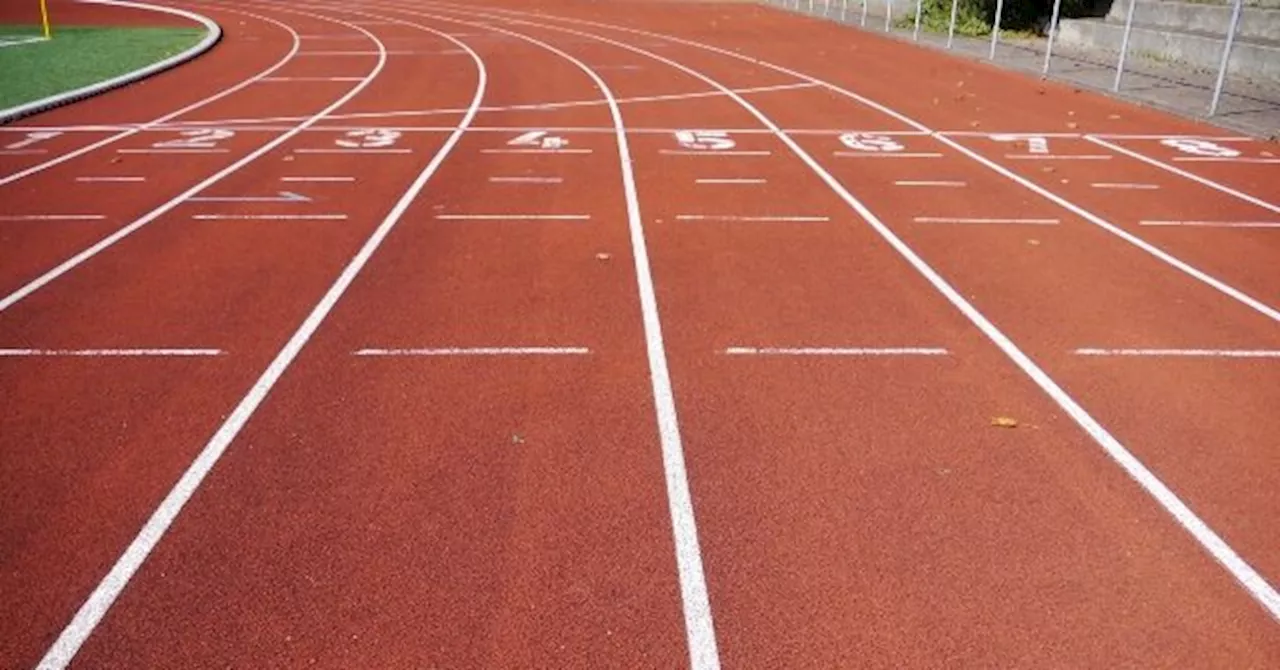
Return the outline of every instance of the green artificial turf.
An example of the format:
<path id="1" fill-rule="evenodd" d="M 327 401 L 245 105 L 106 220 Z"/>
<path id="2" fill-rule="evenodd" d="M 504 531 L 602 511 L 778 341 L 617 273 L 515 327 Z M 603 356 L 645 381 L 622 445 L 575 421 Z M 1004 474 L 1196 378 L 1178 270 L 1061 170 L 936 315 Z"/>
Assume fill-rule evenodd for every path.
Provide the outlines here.
<path id="1" fill-rule="evenodd" d="M 0 47 L 0 110 L 122 75 L 174 55 L 197 43 L 205 34 L 204 30 L 195 28 L 57 26 L 52 40 Z M 39 26 L 0 25 L 0 43 L 19 37 L 41 36 Z"/>

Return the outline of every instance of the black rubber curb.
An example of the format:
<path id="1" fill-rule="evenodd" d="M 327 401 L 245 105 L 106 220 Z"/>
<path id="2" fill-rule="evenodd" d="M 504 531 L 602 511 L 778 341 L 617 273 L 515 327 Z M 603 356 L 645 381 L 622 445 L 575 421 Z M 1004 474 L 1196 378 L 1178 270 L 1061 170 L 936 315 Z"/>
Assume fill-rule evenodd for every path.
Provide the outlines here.
<path id="1" fill-rule="evenodd" d="M 200 42 L 180 53 L 137 70 L 106 80 L 6 109 L 0 109 L 0 125 L 5 125 L 19 119 L 69 104 L 125 86 L 185 63 L 207 52 L 223 38 L 222 27 L 207 17 L 184 10 L 121 0 L 79 0 L 88 4 L 99 4 L 135 8 L 172 14 L 193 20 L 205 26 L 207 34 Z"/>

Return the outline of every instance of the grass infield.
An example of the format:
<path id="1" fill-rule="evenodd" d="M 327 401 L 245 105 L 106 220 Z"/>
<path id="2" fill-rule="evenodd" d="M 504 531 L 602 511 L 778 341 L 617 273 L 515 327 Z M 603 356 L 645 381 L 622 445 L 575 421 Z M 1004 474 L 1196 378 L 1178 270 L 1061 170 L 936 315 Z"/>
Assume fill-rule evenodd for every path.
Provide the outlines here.
<path id="1" fill-rule="evenodd" d="M 0 25 L 0 103 L 1 110 L 122 75 L 178 53 L 197 43 L 206 34 L 202 28 L 57 26 L 52 39 L 12 43 L 27 38 L 39 37 L 42 33 L 38 26 L 16 25 Z"/>

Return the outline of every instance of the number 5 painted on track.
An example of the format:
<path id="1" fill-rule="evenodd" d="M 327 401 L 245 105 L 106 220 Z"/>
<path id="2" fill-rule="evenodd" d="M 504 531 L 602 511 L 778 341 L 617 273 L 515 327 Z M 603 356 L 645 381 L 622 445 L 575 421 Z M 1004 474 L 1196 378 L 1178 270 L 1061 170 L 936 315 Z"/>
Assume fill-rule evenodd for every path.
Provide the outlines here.
<path id="1" fill-rule="evenodd" d="M 896 152 L 901 151 L 906 147 L 887 136 L 863 133 L 845 133 L 838 136 L 841 142 L 851 149 L 869 152 Z"/>
<path id="2" fill-rule="evenodd" d="M 1200 156 L 1217 157 L 1235 157 L 1241 155 L 1240 151 L 1219 145 L 1207 140 L 1176 138 L 1170 138 L 1160 141 L 1163 145 L 1171 147 L 1183 152 Z"/>
<path id="3" fill-rule="evenodd" d="M 681 130 L 674 133 L 678 143 L 685 149 L 719 151 L 733 148 L 736 144 L 726 131 L 718 130 Z"/>

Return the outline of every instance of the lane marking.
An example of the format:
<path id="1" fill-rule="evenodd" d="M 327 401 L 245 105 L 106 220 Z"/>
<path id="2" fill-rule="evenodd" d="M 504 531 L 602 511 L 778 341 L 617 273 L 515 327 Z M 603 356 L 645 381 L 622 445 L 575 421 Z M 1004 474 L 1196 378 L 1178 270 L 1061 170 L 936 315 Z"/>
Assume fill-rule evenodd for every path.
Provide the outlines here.
<path id="1" fill-rule="evenodd" d="M 289 176 L 287 177 L 281 177 L 279 181 L 288 182 L 300 182 L 304 183 L 317 182 L 321 183 L 342 182 L 355 182 L 355 177 L 345 176 Z"/>
<path id="2" fill-rule="evenodd" d="M 287 202 L 296 203 L 313 201 L 309 197 L 289 191 L 281 191 L 275 196 L 196 196 L 189 198 L 187 202 L 222 202 L 245 203 L 268 202 Z"/>
<path id="3" fill-rule="evenodd" d="M 1092 183 L 1090 187 L 1102 189 L 1131 190 L 1156 190 L 1160 189 L 1160 185 L 1143 183 L 1110 183 L 1101 182 L 1097 183 Z"/>
<path id="4" fill-rule="evenodd" d="M 42 155 L 47 153 L 47 149 L 0 149 L 0 155 L 8 155 L 12 156 L 23 155 Z"/>
<path id="5" fill-rule="evenodd" d="M 583 214 L 440 214 L 433 217 L 439 220 L 589 220 L 592 216 Z"/>
<path id="6" fill-rule="evenodd" d="M 285 214 L 197 214 L 190 217 L 195 220 L 347 220 L 349 215 L 343 214 L 295 214 L 291 215 Z"/>
<path id="7" fill-rule="evenodd" d="M 658 153 L 666 155 L 699 156 L 729 156 L 733 157 L 754 156 L 771 156 L 773 152 L 766 150 L 687 150 L 661 149 Z"/>
<path id="8" fill-rule="evenodd" d="M 882 153 L 849 151 L 834 151 L 833 156 L 840 158 L 941 158 L 944 154 L 932 152 L 886 152 Z"/>
<path id="9" fill-rule="evenodd" d="M 894 184 L 898 186 L 911 187 L 947 187 L 958 188 L 967 186 L 967 182 L 961 181 L 895 181 Z"/>
<path id="10" fill-rule="evenodd" d="M 309 40 L 307 39 L 326 40 L 358 40 L 363 41 L 369 39 L 362 35 L 340 34 L 330 35 L 318 34 L 310 35 L 299 35 L 300 39 Z"/>
<path id="11" fill-rule="evenodd" d="M 1111 155 L 1087 155 L 1083 154 L 1077 155 L 1034 154 L 1033 154 L 1005 154 L 1005 158 L 1015 160 L 1087 160 L 1091 161 L 1096 160 L 1111 160 L 1115 157 Z"/>
<path id="12" fill-rule="evenodd" d="M 1178 156 L 1171 159 L 1176 162 L 1229 162 L 1242 163 L 1265 164 L 1275 164 L 1280 163 L 1280 158 L 1259 158 L 1237 157 L 1222 157 Z"/>
<path id="13" fill-rule="evenodd" d="M 857 347 L 853 348 L 801 347 L 797 348 L 777 347 L 728 347 L 723 352 L 729 355 L 773 355 L 796 356 L 945 356 L 950 352 L 944 348 L 916 347 L 891 347 L 875 348 Z"/>
<path id="14" fill-rule="evenodd" d="M 31 215 L 0 215 L 0 221 L 62 221 L 85 220 L 104 220 L 108 217 L 104 215 L 90 214 L 33 214 Z"/>
<path id="15" fill-rule="evenodd" d="M 995 344 L 1048 395 L 1123 469 L 1225 568 L 1251 596 L 1275 618 L 1280 620 L 1280 594 L 1272 586 L 1153 473 L 1004 334 L 851 193 L 770 119 L 740 96 L 732 94 L 724 86 L 685 66 L 653 53 L 603 37 L 554 25 L 522 21 L 526 24 L 591 38 L 639 53 L 689 74 L 723 90 L 776 134 L 799 157 L 949 301 Z M 652 32 L 595 22 L 514 11 L 490 9 L 484 16 L 512 16 L 552 19 L 578 25 L 591 25 L 691 46 L 762 66 L 818 84 L 882 111 L 919 130 L 932 132 L 922 124 L 900 113 L 835 85 L 798 72 L 729 50 Z M 963 149 L 959 144 L 939 135 L 939 140 L 1076 213 L 1082 210 L 994 163 Z M 1124 237 L 1124 232 L 1090 214 L 1088 219 Z M 708 663 L 718 668 L 718 659 L 712 657 Z M 701 666 L 695 657 L 695 668 Z"/>
<path id="16" fill-rule="evenodd" d="M 1238 358 L 1280 358 L 1280 350 L 1250 350 L 1228 349 L 1147 349 L 1135 348 L 1121 349 L 1081 348 L 1075 350 L 1076 355 L 1091 356 L 1167 357 L 1215 357 Z"/>
<path id="17" fill-rule="evenodd" d="M 143 176 L 83 176 L 75 178 L 77 182 L 90 183 L 133 183 L 144 182 L 148 179 Z"/>
<path id="18" fill-rule="evenodd" d="M 1139 226 L 1173 226 L 1196 227 L 1235 228 L 1280 228 L 1280 222 L 1270 221 L 1202 221 L 1180 220 L 1141 220 Z"/>
<path id="19" fill-rule="evenodd" d="M 463 135 L 461 128 L 449 137 L 356 254 L 317 304 L 226 419 L 163 500 L 107 574 L 93 591 L 51 646 L 38 666 L 39 670 L 61 670 L 69 663 L 155 547 L 203 481 L 337 303 L 377 249 Z M 480 58 L 464 44 L 456 42 L 470 53 L 478 72 L 477 87 L 464 126 L 475 117 L 487 84 L 487 73 Z M 372 75 L 380 72 L 387 59 L 381 58 Z M 452 39 L 430 28 L 422 27 L 426 31 Z M 344 98 L 331 108 L 346 103 Z M 360 92 L 358 86 L 350 95 Z"/>
<path id="20" fill-rule="evenodd" d="M 1085 140 L 1129 156 L 1147 164 L 1198 183 L 1241 200 L 1257 205 L 1275 213 L 1280 213 L 1280 206 L 1271 203 L 1229 187 L 1217 182 L 1165 163 L 1140 153 L 1102 139 L 1096 136 L 1086 136 Z"/>
<path id="21" fill-rule="evenodd" d="M 351 82 L 360 81 L 360 77 L 268 77 L 259 80 L 263 82 L 298 83 L 327 82 Z"/>
<path id="22" fill-rule="evenodd" d="M 335 57 L 358 56 L 378 56 L 382 52 L 376 51 L 302 51 L 297 54 L 298 57 Z M 385 52 L 387 56 L 419 55 L 423 52 L 401 50 L 399 51 L 391 51 L 389 50 Z"/>
<path id="23" fill-rule="evenodd" d="M 226 148 L 203 148 L 181 149 L 141 148 L 139 149 L 129 148 L 116 149 L 116 153 L 125 154 L 216 154 L 229 153 L 230 150 Z"/>
<path id="24" fill-rule="evenodd" d="M 489 177 L 488 181 L 494 183 L 522 183 L 555 184 L 562 183 L 563 179 L 559 177 Z"/>
<path id="25" fill-rule="evenodd" d="M 302 148 L 294 149 L 292 153 L 301 154 L 409 154 L 413 153 L 413 149 L 407 148 L 362 148 L 353 147 L 349 148 Z"/>
<path id="26" fill-rule="evenodd" d="M 694 181 L 698 184 L 723 184 L 727 185 L 758 184 L 762 184 L 766 183 L 766 179 L 744 178 L 699 178 Z"/>
<path id="27" fill-rule="evenodd" d="M 424 348 L 390 349 L 366 348 L 353 353 L 357 356 L 480 356 L 569 355 L 586 355 L 590 353 L 586 347 L 477 347 L 475 348 Z"/>
<path id="28" fill-rule="evenodd" d="M 941 217 L 914 217 L 914 222 L 925 223 L 947 223 L 970 224 L 1015 224 L 1038 225 L 1052 225 L 1059 224 L 1060 220 L 1056 218 L 963 218 Z"/>
<path id="29" fill-rule="evenodd" d="M 822 216 L 747 216 L 725 215 L 682 215 L 675 216 L 676 220 L 687 221 L 730 221 L 753 222 L 822 222 L 829 221 L 830 217 Z"/>
<path id="30" fill-rule="evenodd" d="M 593 153 L 593 149 L 586 149 L 577 148 L 573 149 L 482 149 L 479 153 L 486 154 L 589 154 Z"/>
<path id="31" fill-rule="evenodd" d="M 774 130 L 778 137 L 915 268 L 1085 430 L 1104 451 L 1210 553 L 1273 618 L 1280 619 L 1280 593 L 1271 585 L 1152 472 L 1004 334 L 858 200 L 833 176 L 767 117 L 740 96 L 728 93 L 766 126 Z M 1004 168 L 969 151 L 947 137 L 935 136 L 941 141 L 992 169 L 1131 242 L 1184 270 L 1199 273 L 1199 278 L 1234 297 L 1251 301 L 1250 305 L 1280 317 L 1279 313 L 1195 269 Z M 587 21 L 554 17 L 559 21 L 583 25 L 595 25 L 636 35 L 662 39 L 718 53 L 818 84 L 885 113 L 919 130 L 933 132 L 917 121 L 855 93 L 810 76 L 726 49 L 641 30 Z M 684 66 L 652 53 L 602 37 L 547 24 L 535 24 L 550 29 L 586 36 L 642 54 L 681 70 L 723 90 L 723 86 Z M 488 16 L 507 14 L 524 17 L 529 14 L 510 10 L 490 10 Z"/>
<path id="32" fill-rule="evenodd" d="M 134 349 L 0 349 L 0 357 L 185 357 L 223 356 L 224 351 L 219 349 L 163 348 L 141 348 Z"/>

